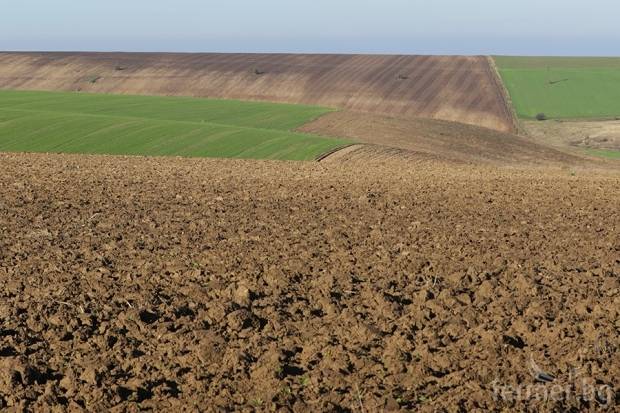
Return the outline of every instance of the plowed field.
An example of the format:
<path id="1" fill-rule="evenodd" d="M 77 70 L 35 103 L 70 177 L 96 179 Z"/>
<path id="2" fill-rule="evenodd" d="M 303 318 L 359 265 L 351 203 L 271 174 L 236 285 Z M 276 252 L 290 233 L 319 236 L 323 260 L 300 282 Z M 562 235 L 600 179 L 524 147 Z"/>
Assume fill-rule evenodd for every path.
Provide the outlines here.
<path id="1" fill-rule="evenodd" d="M 0 154 L 0 400 L 0 409 L 26 410 L 119 411 L 340 411 L 371 412 L 384 410 L 423 411 L 542 411 L 591 410 L 620 405 L 620 176 L 617 170 L 510 168 L 449 164 L 410 153 L 406 161 L 313 163 L 56 155 Z"/>
<path id="2" fill-rule="evenodd" d="M 510 132 L 514 123 L 497 75 L 486 57 L 470 57 L 355 55 L 220 54 L 84 53 L 0 53 L 0 88 L 11 89 L 82 91 L 110 93 L 176 95 L 313 104 L 336 108 L 344 108 L 401 117 L 424 117 L 462 122 Z"/>
<path id="3" fill-rule="evenodd" d="M 450 122 L 425 119 L 401 119 L 349 111 L 341 111 L 327 114 L 299 128 L 300 132 L 330 136 L 346 137 L 354 141 L 368 144 L 372 146 L 349 148 L 344 153 L 336 152 L 329 158 L 352 159 L 362 160 L 364 158 L 387 158 L 391 157 L 417 159 L 424 157 L 428 159 L 440 159 L 463 163 L 482 163 L 523 165 L 527 164 L 550 165 L 559 165 L 582 164 L 588 161 L 578 154 L 563 151 L 564 148 L 553 148 L 543 142 L 539 143 L 533 139 L 495 131 L 483 128 Z"/>

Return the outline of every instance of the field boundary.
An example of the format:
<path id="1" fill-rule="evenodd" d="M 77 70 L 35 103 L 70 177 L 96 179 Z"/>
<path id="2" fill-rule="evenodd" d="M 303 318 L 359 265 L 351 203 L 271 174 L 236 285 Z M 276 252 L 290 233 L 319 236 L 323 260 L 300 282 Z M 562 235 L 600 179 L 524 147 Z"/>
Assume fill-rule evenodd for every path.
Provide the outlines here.
<path id="1" fill-rule="evenodd" d="M 526 133 L 520 123 L 518 115 L 509 92 L 505 85 L 495 61 L 494 56 L 487 56 L 487 60 L 489 64 L 489 67 L 495 80 L 498 91 L 499 90 L 505 105 L 505 107 L 513 124 L 514 130 L 517 134 L 522 134 Z"/>

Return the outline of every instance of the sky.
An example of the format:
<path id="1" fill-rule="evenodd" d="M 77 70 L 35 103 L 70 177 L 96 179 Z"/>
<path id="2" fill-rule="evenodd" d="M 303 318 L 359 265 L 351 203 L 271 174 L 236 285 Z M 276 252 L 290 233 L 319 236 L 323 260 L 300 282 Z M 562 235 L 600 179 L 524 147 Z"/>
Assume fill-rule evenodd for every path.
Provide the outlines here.
<path id="1" fill-rule="evenodd" d="M 77 51 L 256 52 L 455 54 L 558 55 L 620 56 L 620 0 L 614 0 L 364 0 L 52 0 L 0 0 L 0 50 Z"/>

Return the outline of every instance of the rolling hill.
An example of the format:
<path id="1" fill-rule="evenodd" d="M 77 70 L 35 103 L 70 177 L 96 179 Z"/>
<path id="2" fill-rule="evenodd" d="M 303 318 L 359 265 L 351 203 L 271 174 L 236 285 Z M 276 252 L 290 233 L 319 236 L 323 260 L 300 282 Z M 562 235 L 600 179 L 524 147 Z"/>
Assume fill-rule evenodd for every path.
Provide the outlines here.
<path id="1" fill-rule="evenodd" d="M 501 131 L 514 131 L 514 121 L 500 81 L 487 57 L 443 56 L 263 54 L 181 54 L 159 53 L 31 53 L 0 53 L 0 89 L 75 91 L 127 94 L 196 96 L 204 97 L 308 104 L 347 109 L 404 118 L 421 117 L 453 121 L 481 126 Z"/>

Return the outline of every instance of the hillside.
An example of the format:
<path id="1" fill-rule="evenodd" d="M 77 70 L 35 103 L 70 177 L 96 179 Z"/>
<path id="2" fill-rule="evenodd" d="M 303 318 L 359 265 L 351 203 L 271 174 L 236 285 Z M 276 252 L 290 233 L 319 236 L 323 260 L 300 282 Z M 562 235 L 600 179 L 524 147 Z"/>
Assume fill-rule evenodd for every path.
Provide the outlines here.
<path id="1" fill-rule="evenodd" d="M 512 131 L 514 122 L 503 95 L 499 80 L 486 57 L 469 57 L 360 55 L 234 54 L 103 53 L 0 53 L 0 89 L 81 91 L 106 93 L 193 96 L 310 104 L 368 112 L 405 118 L 422 117 L 454 121 L 505 131 Z"/>
<path id="2" fill-rule="evenodd" d="M 555 148 L 539 143 L 532 139 L 479 127 L 444 121 L 424 119 L 400 119 L 377 115 L 346 111 L 342 111 L 327 114 L 299 128 L 301 132 L 326 136 L 340 136 L 365 145 L 345 149 L 343 153 L 335 153 L 340 160 L 354 160 L 385 158 L 432 159 L 463 163 L 507 165 L 519 165 L 582 164 L 588 162 L 585 158 L 563 148 Z"/>

